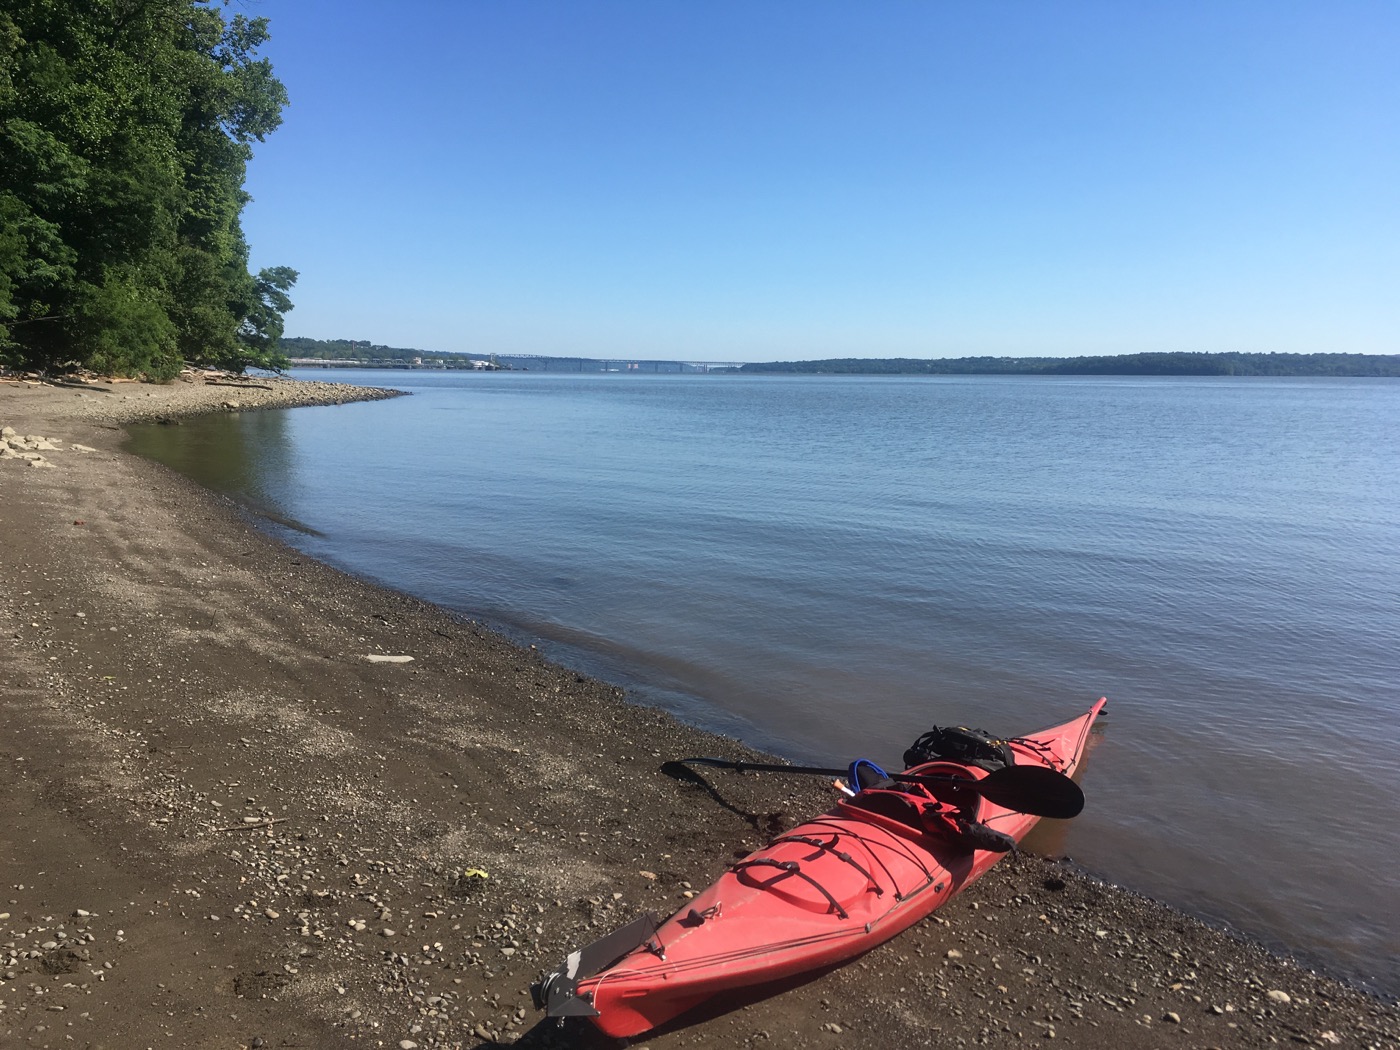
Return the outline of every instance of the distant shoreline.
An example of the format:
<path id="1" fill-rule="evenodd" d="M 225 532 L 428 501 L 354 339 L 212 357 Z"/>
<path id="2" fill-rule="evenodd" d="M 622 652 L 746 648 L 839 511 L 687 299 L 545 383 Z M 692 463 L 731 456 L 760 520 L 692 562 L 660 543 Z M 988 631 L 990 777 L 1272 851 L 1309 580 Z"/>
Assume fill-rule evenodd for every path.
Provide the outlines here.
<path id="1" fill-rule="evenodd" d="M 1325 354 L 1201 353 L 1182 352 L 1052 358 L 975 357 L 951 359 L 839 359 L 745 365 L 743 373 L 898 375 L 978 375 L 1252 377 L 1344 377 L 1367 378 L 1400 377 L 1400 355 Z"/>
<path id="2" fill-rule="evenodd" d="M 741 362 L 498 354 L 478 355 L 399 348 L 350 341 L 295 338 L 283 341 L 294 367 L 435 370 L 655 373 L 743 375 L 796 374 L 829 375 L 1015 375 L 1226 376 L 1400 378 L 1400 355 L 1329 353 L 1196 353 L 1186 352 L 1083 356 L 1064 358 L 1031 357 L 891 358 L 845 358 L 797 361 Z"/>

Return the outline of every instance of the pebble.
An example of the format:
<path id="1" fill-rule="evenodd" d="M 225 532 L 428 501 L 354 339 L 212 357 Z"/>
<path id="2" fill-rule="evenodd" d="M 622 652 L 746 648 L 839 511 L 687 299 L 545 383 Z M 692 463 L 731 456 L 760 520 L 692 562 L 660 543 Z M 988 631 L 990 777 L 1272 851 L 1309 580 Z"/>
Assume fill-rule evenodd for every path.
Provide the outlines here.
<path id="1" fill-rule="evenodd" d="M 1291 996 L 1286 992 L 1278 989 L 1268 991 L 1267 995 L 1269 999 L 1275 1003 L 1283 1005 L 1291 1003 Z"/>
<path id="2" fill-rule="evenodd" d="M 419 1044 L 410 1039 L 404 1039 L 399 1041 L 398 1045 L 401 1050 L 416 1050 Z"/>

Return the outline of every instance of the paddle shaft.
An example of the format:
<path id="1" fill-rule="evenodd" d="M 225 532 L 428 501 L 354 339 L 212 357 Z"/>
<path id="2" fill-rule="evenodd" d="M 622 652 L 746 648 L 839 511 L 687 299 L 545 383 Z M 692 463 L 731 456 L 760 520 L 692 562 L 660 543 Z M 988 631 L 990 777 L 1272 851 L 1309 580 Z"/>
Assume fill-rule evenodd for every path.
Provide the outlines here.
<path id="1" fill-rule="evenodd" d="M 697 763 L 742 772 L 778 772 L 800 774 L 843 776 L 848 775 L 849 769 L 777 764 L 766 764 L 708 758 L 690 758 L 679 760 L 681 764 Z M 895 781 L 910 783 L 933 782 L 945 782 L 975 788 L 979 782 L 970 778 L 965 778 L 948 775 L 913 775 L 887 772 L 886 776 Z"/>
<path id="2" fill-rule="evenodd" d="M 947 775 L 887 774 L 893 781 L 916 784 L 925 783 L 949 785 L 954 789 L 981 796 L 1004 808 L 1037 816 L 1067 819 L 1081 812 L 1084 802 L 1082 791 L 1068 776 L 1044 766 L 1030 765 L 1020 766 L 1014 765 L 993 771 L 981 780 Z M 679 759 L 679 765 L 700 764 L 737 771 L 770 772 L 832 776 L 845 776 L 849 770 L 824 767 L 753 763 L 712 758 Z"/>

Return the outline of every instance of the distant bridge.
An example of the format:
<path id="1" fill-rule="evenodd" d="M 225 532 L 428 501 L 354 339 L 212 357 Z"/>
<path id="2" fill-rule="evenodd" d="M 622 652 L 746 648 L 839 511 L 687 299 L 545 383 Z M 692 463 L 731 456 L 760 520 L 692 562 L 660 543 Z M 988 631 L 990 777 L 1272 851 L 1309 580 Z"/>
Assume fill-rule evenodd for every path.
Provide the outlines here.
<path id="1" fill-rule="evenodd" d="M 701 373 L 735 370 L 743 366 L 743 362 L 697 361 L 689 360 L 682 361 L 633 358 L 603 359 L 583 357 L 561 357 L 534 355 L 496 354 L 493 359 L 504 367 L 523 370 L 559 372 L 680 373 Z"/>

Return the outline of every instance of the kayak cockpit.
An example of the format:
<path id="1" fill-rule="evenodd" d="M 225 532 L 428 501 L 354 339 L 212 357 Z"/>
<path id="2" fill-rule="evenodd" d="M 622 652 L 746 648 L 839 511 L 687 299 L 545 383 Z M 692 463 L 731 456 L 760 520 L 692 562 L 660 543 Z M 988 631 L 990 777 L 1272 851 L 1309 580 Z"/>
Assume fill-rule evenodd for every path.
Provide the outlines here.
<path id="1" fill-rule="evenodd" d="M 874 814 L 883 826 L 922 836 L 931 835 L 937 838 L 958 838 L 958 822 L 976 823 L 981 811 L 981 796 L 959 790 L 955 784 L 936 781 L 913 783 L 886 780 L 876 786 L 868 786 L 840 803 L 841 808 L 852 816 Z M 920 768 L 920 772 L 934 776 L 957 777 L 972 782 L 976 780 L 964 766 L 951 763 L 936 763 Z"/>

